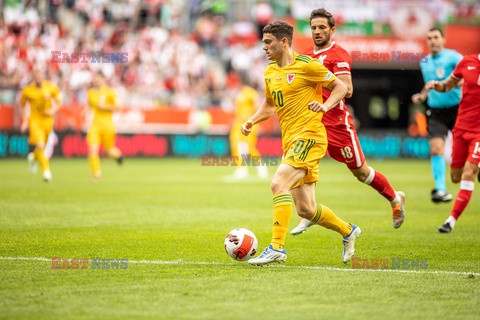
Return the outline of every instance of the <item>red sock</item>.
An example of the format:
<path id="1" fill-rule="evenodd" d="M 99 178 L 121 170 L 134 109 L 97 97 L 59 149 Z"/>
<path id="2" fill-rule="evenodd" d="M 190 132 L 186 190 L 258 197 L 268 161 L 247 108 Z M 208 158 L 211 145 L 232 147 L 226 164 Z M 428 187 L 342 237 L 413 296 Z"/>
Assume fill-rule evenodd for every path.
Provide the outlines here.
<path id="1" fill-rule="evenodd" d="M 396 194 L 394 190 L 384 175 L 383 175 L 379 172 L 375 171 L 373 179 L 369 184 L 370 186 L 376 190 L 385 198 L 389 201 L 393 201 L 395 198 Z"/>
<path id="2" fill-rule="evenodd" d="M 461 215 L 468 204 L 472 195 L 473 191 L 469 190 L 460 189 L 460 190 L 455 199 L 451 214 L 455 219 L 458 219 L 460 215 Z"/>

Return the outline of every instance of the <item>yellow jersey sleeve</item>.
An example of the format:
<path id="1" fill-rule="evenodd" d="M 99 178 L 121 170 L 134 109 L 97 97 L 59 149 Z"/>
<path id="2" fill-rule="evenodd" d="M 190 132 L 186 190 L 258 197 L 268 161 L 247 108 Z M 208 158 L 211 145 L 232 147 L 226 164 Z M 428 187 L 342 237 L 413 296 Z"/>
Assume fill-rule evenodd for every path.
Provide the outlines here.
<path id="1" fill-rule="evenodd" d="M 306 64 L 305 69 L 305 74 L 308 80 L 319 84 L 323 87 L 327 86 L 336 79 L 335 75 L 331 72 L 322 64 L 316 59 L 312 59 Z"/>
<path id="2" fill-rule="evenodd" d="M 20 102 L 20 103 L 22 106 L 26 104 L 27 100 L 27 97 L 26 92 L 28 89 L 28 87 L 25 87 L 22 91 Z"/>
<path id="3" fill-rule="evenodd" d="M 50 83 L 51 87 L 51 96 L 56 102 L 60 104 L 62 102 L 63 98 L 62 94 L 59 88 L 56 84 L 52 83 Z"/>

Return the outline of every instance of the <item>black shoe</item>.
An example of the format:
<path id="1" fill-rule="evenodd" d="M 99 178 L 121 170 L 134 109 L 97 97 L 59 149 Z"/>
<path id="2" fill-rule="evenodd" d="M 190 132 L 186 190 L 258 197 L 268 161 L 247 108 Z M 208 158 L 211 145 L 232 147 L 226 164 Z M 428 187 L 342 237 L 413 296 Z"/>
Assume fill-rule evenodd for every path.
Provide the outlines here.
<path id="1" fill-rule="evenodd" d="M 121 157 L 116 158 L 116 161 L 118 165 L 122 165 L 123 163 L 123 156 L 119 156 Z"/>
<path id="2" fill-rule="evenodd" d="M 480 171 L 479 174 L 477 176 L 478 181 L 480 182 Z"/>
<path id="3" fill-rule="evenodd" d="M 450 202 L 453 198 L 454 197 L 450 194 L 442 190 L 438 190 L 434 189 L 431 192 L 431 198 L 432 202 L 438 203 L 443 202 Z"/>
<path id="4" fill-rule="evenodd" d="M 438 230 L 441 233 L 449 233 L 453 230 L 452 229 L 449 223 L 447 221 L 446 223 L 439 227 Z"/>

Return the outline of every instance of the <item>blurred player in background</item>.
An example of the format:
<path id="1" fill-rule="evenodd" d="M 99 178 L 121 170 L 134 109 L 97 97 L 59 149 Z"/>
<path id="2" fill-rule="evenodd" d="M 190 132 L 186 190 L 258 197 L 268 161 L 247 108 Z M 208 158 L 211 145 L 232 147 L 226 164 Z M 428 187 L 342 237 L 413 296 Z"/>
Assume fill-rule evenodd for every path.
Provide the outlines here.
<path id="1" fill-rule="evenodd" d="M 451 174 L 452 182 L 456 183 L 460 182 L 460 189 L 455 199 L 451 213 L 443 225 L 438 228 L 439 232 L 444 233 L 450 233 L 454 227 L 456 222 L 465 209 L 469 202 L 474 189 L 474 181 L 479 172 L 480 156 L 480 54 L 468 56 L 462 59 L 448 78 L 443 81 L 437 81 L 433 80 L 427 83 L 425 87 L 428 90 L 433 89 L 440 92 L 447 92 L 457 88 L 458 84 L 463 80 L 463 96 L 460 102 L 458 113 L 455 124 L 452 131 L 453 135 Z"/>
<path id="2" fill-rule="evenodd" d="M 242 133 L 248 135 L 254 125 L 269 118 L 276 112 L 281 126 L 283 159 L 274 176 L 271 185 L 273 196 L 273 228 L 271 244 L 258 257 L 248 260 L 251 265 L 262 265 L 274 262 L 282 262 L 286 261 L 285 239 L 292 212 L 292 198 L 296 208 L 297 214 L 317 224 L 340 233 L 343 237 L 343 249 L 342 260 L 346 264 L 354 254 L 354 243 L 361 232 L 360 228 L 342 220 L 329 208 L 316 202 L 315 195 L 315 188 L 319 175 L 318 161 L 325 155 L 327 147 L 327 138 L 324 126 L 321 121 L 323 113 L 338 104 L 347 92 L 347 87 L 316 60 L 304 55 L 299 55 L 292 50 L 293 27 L 282 21 L 276 21 L 267 25 L 263 30 L 263 49 L 271 62 L 267 67 L 264 74 L 265 88 L 265 100 L 255 114 L 242 125 Z M 330 97 L 323 103 L 321 92 L 317 89 L 317 85 L 332 91 Z"/>
<path id="3" fill-rule="evenodd" d="M 404 204 L 405 196 L 403 192 L 394 190 L 384 175 L 368 166 L 359 142 L 353 117 L 350 113 L 344 99 L 342 99 L 339 104 L 323 115 L 322 121 L 326 129 L 328 140 L 328 154 L 337 161 L 344 163 L 357 179 L 375 189 L 390 203 L 392 211 L 392 223 L 394 228 L 399 228 L 403 223 L 405 216 Z M 310 22 L 314 47 L 312 51 L 307 52 L 308 55 L 319 60 L 329 70 L 345 83 L 348 89 L 346 96 L 348 98 L 352 96 L 353 88 L 351 74 L 351 61 L 348 53 L 331 39 L 335 30 L 335 21 L 331 13 L 322 8 L 311 11 Z M 314 224 L 303 218 L 299 225 L 290 232 L 295 236 L 302 233 Z M 324 101 L 329 98 L 330 92 L 324 89 L 322 93 Z"/>
<path id="4" fill-rule="evenodd" d="M 57 85 L 49 81 L 45 80 L 45 76 L 43 71 L 39 69 L 33 69 L 33 82 L 26 86 L 22 91 L 20 103 L 22 118 L 21 131 L 24 132 L 29 128 L 29 144 L 34 147 L 33 152 L 28 154 L 28 159 L 31 172 L 35 174 L 37 160 L 42 170 L 44 181 L 48 182 L 52 180 L 52 175 L 48 158 L 45 153 L 47 139 L 53 128 L 54 120 L 54 116 L 61 106 L 62 98 L 61 92 Z M 27 102 L 30 107 L 30 114 L 28 117 L 26 108 Z"/>
<path id="5" fill-rule="evenodd" d="M 259 96 L 256 90 L 247 84 L 246 75 L 241 75 L 239 76 L 241 84 L 235 98 L 235 119 L 230 134 L 230 144 L 232 156 L 237 157 L 238 161 L 234 161 L 237 165 L 233 176 L 237 179 L 245 179 L 248 175 L 248 166 L 241 166 L 242 160 L 241 162 L 242 157 L 249 156 L 253 157 L 260 156 L 260 154 L 256 147 L 258 127 L 254 127 L 248 136 L 242 135 L 241 130 L 242 124 L 249 119 L 250 115 L 254 113 L 257 108 Z M 264 179 L 268 178 L 268 172 L 267 167 L 261 165 L 256 167 L 259 178 Z"/>
<path id="6" fill-rule="evenodd" d="M 123 160 L 121 151 L 115 145 L 115 130 L 113 122 L 113 112 L 119 108 L 115 91 L 111 88 L 107 86 L 103 74 L 100 72 L 94 76 L 93 84 L 93 88 L 89 89 L 87 93 L 89 106 L 94 112 L 92 123 L 87 134 L 87 142 L 89 149 L 89 163 L 93 174 L 93 178 L 97 180 L 101 178 L 100 158 L 99 159 L 100 146 L 104 146 L 103 147 L 108 156 L 115 158 L 118 164 L 122 164 Z"/>
<path id="7" fill-rule="evenodd" d="M 458 110 L 458 105 L 461 98 L 461 90 L 458 86 L 448 93 L 443 93 L 427 90 L 425 85 L 419 94 L 417 93 L 412 96 L 412 102 L 419 104 L 427 101 L 428 107 L 427 113 L 430 150 L 430 156 L 432 172 L 436 188 L 431 191 L 431 200 L 436 203 L 452 201 L 453 196 L 447 192 L 446 185 L 446 165 L 444 157 L 445 141 L 448 135 L 448 131 L 453 128 Z M 432 80 L 439 81 L 446 79 L 451 73 L 457 64 L 462 59 L 462 55 L 456 51 L 444 48 L 445 42 L 443 31 L 438 28 L 432 28 L 427 34 L 427 45 L 430 51 L 425 62 L 420 62 L 420 66 L 425 83 Z"/>

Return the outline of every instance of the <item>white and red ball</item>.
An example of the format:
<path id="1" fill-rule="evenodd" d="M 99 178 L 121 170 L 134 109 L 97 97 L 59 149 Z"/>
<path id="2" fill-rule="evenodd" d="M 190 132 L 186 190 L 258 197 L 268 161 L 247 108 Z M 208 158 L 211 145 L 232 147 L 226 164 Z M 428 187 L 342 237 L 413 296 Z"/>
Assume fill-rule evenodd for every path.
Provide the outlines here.
<path id="1" fill-rule="evenodd" d="M 238 228 L 231 231 L 226 237 L 224 243 L 225 249 L 228 255 L 233 259 L 237 261 L 246 261 L 254 256 L 258 248 L 258 242 L 256 237 L 254 233 L 248 229 L 242 228 Z"/>

